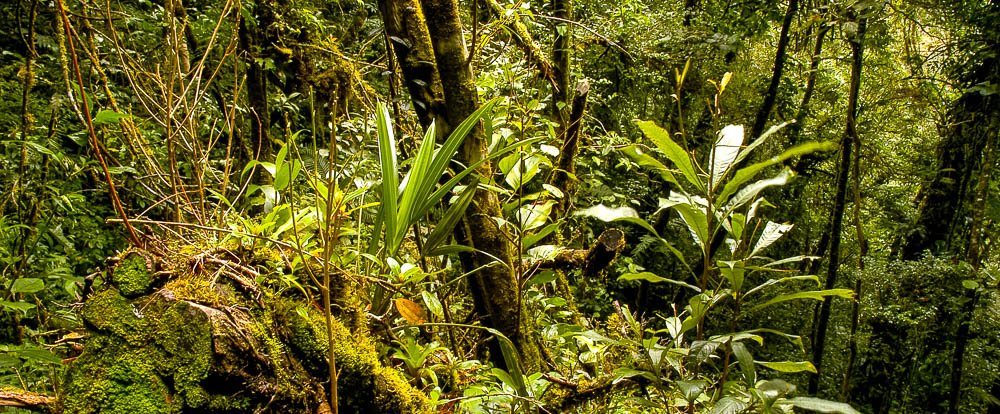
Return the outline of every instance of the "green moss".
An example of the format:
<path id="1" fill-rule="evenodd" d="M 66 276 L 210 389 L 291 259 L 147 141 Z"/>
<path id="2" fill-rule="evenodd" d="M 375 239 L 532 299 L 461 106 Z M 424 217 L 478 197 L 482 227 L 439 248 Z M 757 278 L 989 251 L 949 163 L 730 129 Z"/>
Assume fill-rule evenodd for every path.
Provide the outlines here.
<path id="1" fill-rule="evenodd" d="M 159 356 L 152 352 L 133 349 L 129 344 L 121 339 L 110 336 L 98 335 L 90 340 L 86 351 L 74 361 L 67 378 L 66 385 L 61 401 L 65 412 L 86 414 L 91 413 L 166 413 L 175 411 L 170 401 L 168 388 L 156 372 L 155 366 Z"/>
<path id="2" fill-rule="evenodd" d="M 213 360 L 213 355 L 211 323 L 205 312 L 215 311 L 198 309 L 196 305 L 185 302 L 175 302 L 158 313 L 154 339 L 164 355 L 161 375 L 172 377 L 175 390 L 185 406 L 197 408 L 205 406 L 209 400 L 208 394 L 199 383 L 208 376 Z"/>
<path id="3" fill-rule="evenodd" d="M 150 331 L 148 322 L 144 317 L 141 304 L 133 303 L 121 295 L 117 289 L 110 288 L 92 295 L 84 306 L 82 313 L 85 321 L 101 331 L 111 333 L 126 340 L 130 345 L 139 346 L 150 341 Z"/>
<path id="4" fill-rule="evenodd" d="M 152 283 L 152 276 L 147 266 L 146 258 L 138 253 L 133 252 L 126 255 L 124 259 L 117 265 L 111 275 L 111 281 L 119 290 L 123 296 L 130 298 L 134 298 L 148 293 Z"/>
<path id="5" fill-rule="evenodd" d="M 332 326 L 334 350 L 338 372 L 338 393 L 340 408 L 345 412 L 386 413 L 420 413 L 429 411 L 426 396 L 415 388 L 398 372 L 385 366 L 380 362 L 373 342 L 365 332 L 351 332 L 338 320 L 334 318 Z M 303 364 L 319 378 L 329 377 L 326 358 L 329 343 L 326 331 L 326 323 L 322 314 L 314 309 L 302 306 L 285 306 L 282 320 L 290 331 L 288 341 L 293 350 L 300 355 Z"/>
<path id="6" fill-rule="evenodd" d="M 91 296 L 84 307 L 83 314 L 86 321 L 97 329 L 86 345 L 86 350 L 74 363 L 69 375 L 64 401 L 68 413 L 110 412 L 115 413 L 147 413 L 176 412 L 184 408 L 206 407 L 211 401 L 210 394 L 200 385 L 211 369 L 213 358 L 211 325 L 205 311 L 183 301 L 171 302 L 159 297 L 130 301 L 122 296 L 117 289 L 109 288 Z"/>

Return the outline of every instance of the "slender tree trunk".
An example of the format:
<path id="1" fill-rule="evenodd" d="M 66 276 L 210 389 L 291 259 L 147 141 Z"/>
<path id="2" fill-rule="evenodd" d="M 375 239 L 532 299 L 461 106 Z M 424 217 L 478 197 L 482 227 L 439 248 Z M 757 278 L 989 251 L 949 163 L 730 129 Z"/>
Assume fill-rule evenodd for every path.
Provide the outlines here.
<path id="1" fill-rule="evenodd" d="M 855 296 L 852 306 L 851 319 L 851 324 L 848 348 L 847 366 L 842 380 L 840 396 L 841 401 L 849 401 L 850 393 L 850 382 L 855 364 L 858 349 L 857 342 L 857 333 L 860 322 L 860 308 L 862 296 L 863 281 L 865 266 L 865 259 L 868 253 L 868 242 L 862 225 L 861 212 L 862 205 L 861 186 L 862 182 L 861 171 L 861 137 L 854 137 L 853 178 L 854 206 L 853 219 L 859 251 L 857 262 L 857 277 L 854 288 Z"/>
<path id="2" fill-rule="evenodd" d="M 789 142 L 794 145 L 799 143 L 799 137 L 809 113 L 808 107 L 814 93 L 819 66 L 822 60 L 821 55 L 824 42 L 829 30 L 828 26 L 824 26 L 818 30 L 810 62 L 810 68 L 807 77 L 802 99 L 796 114 L 795 123 L 790 126 Z M 797 164 L 796 169 L 801 170 Z"/>
<path id="3" fill-rule="evenodd" d="M 866 17 L 860 17 L 858 26 L 858 30 L 854 38 L 849 40 L 853 56 L 850 80 L 845 133 L 841 146 L 841 157 L 838 169 L 834 207 L 832 211 L 830 231 L 830 255 L 825 284 L 825 289 L 833 289 L 836 285 L 840 260 L 841 233 L 846 202 L 847 182 L 850 174 L 851 156 L 853 142 L 858 139 L 856 120 L 863 56 L 863 40 L 867 22 Z M 831 310 L 832 298 L 826 297 L 822 303 L 816 322 L 816 331 L 813 346 L 813 363 L 818 373 L 810 378 L 809 393 L 814 394 L 818 393 L 820 378 L 823 373 L 822 360 L 824 355 L 826 334 Z"/>
<path id="4" fill-rule="evenodd" d="M 966 260 L 972 266 L 973 272 L 970 279 L 976 280 L 982 261 L 982 251 L 986 204 L 989 194 L 989 187 L 994 161 L 994 139 L 987 138 L 984 150 L 983 165 L 976 188 L 972 220 L 966 254 Z M 959 406 L 963 373 L 965 352 L 970 336 L 970 329 L 976 304 L 979 295 L 977 289 L 966 289 L 966 295 L 962 310 L 961 320 L 956 336 L 956 343 L 952 358 L 952 368 L 949 395 L 949 414 L 957 414 Z M 991 130 L 996 131 L 999 122 L 994 120 Z"/>
<path id="5" fill-rule="evenodd" d="M 260 160 L 270 160 L 272 156 L 271 140 L 269 133 L 271 122 L 267 94 L 268 84 L 265 71 L 259 61 L 264 55 L 264 50 L 270 47 L 265 32 L 272 22 L 273 17 L 269 6 L 266 1 L 257 4 L 256 13 L 257 23 L 256 27 L 250 27 L 244 19 L 240 20 L 239 34 L 242 53 L 246 66 L 246 85 L 250 125 L 250 143 L 244 143 L 240 156 L 246 157 L 241 161 Z M 269 183 L 269 179 L 266 173 L 259 170 L 256 181 L 261 184 Z"/>
<path id="6" fill-rule="evenodd" d="M 554 42 L 552 55 L 553 69 L 556 82 L 552 94 L 552 106 L 551 110 L 554 118 L 560 124 L 559 131 L 564 140 L 568 129 L 569 101 L 570 93 L 569 88 L 571 76 L 571 47 L 572 35 L 571 30 L 572 26 L 567 22 L 573 19 L 573 0 L 551 0 L 553 16 L 562 20 L 555 23 L 554 32 Z"/>
<path id="7" fill-rule="evenodd" d="M 776 101 L 778 89 L 781 81 L 786 58 L 786 52 L 790 37 L 789 33 L 791 24 L 798 9 L 799 0 L 789 0 L 788 7 L 784 16 L 776 52 L 772 75 L 770 83 L 764 97 L 764 101 L 759 109 L 750 133 L 750 140 L 756 139 L 762 134 L 767 123 Z"/>

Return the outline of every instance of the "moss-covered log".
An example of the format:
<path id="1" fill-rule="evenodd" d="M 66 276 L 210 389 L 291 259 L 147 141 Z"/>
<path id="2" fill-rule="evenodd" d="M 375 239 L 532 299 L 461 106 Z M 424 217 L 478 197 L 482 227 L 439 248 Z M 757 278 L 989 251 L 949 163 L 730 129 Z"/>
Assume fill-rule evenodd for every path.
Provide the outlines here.
<path id="1" fill-rule="evenodd" d="M 197 259 L 197 265 L 165 266 L 143 254 L 129 253 L 108 275 L 96 281 L 81 311 L 89 333 L 83 353 L 70 364 L 60 403 L 66 413 L 290 412 L 301 413 L 324 412 L 329 407 L 324 390 L 328 376 L 326 357 L 329 342 L 322 312 L 303 301 L 281 297 L 249 281 L 227 276 L 223 263 Z M 334 347 L 339 369 L 339 404 L 341 412 L 396 413 L 428 411 L 426 398 L 398 373 L 380 363 L 373 341 L 363 329 L 352 331 L 334 319 Z"/>

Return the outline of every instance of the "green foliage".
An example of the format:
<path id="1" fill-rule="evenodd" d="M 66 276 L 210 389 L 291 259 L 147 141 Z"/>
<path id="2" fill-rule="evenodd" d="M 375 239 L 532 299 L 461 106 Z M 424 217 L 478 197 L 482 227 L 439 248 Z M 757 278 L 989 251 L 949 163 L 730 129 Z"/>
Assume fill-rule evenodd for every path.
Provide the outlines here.
<path id="1" fill-rule="evenodd" d="M 676 210 L 702 255 L 703 269 L 694 269 L 695 281 L 673 280 L 647 272 L 622 274 L 624 280 L 644 280 L 652 283 L 667 282 L 688 288 L 695 293 L 681 314 L 663 318 L 665 329 L 652 330 L 643 326 L 626 307 L 618 312 L 627 327 L 624 340 L 607 340 L 610 344 L 623 347 L 640 356 L 616 371 L 618 378 L 642 378 L 653 383 L 658 390 L 657 399 L 640 399 L 640 405 L 678 404 L 716 412 L 740 411 L 753 407 L 767 413 L 783 404 L 823 411 L 853 413 L 849 405 L 789 398 L 794 387 L 779 380 L 784 388 L 780 393 L 771 388 L 774 382 L 757 380 L 756 365 L 780 373 L 817 372 L 810 362 L 788 361 L 755 361 L 749 350 L 748 344 L 765 345 L 763 332 L 772 332 L 798 341 L 797 337 L 775 331 L 739 330 L 741 309 L 752 303 L 754 311 L 783 302 L 804 299 L 822 300 L 829 296 L 854 297 L 850 289 L 804 290 L 757 299 L 777 284 L 811 281 L 819 285 L 818 278 L 811 276 L 781 276 L 786 271 L 781 266 L 801 261 L 805 256 L 774 260 L 764 256 L 765 250 L 793 227 L 758 218 L 766 202 L 760 195 L 767 187 L 784 185 L 792 174 L 786 168 L 772 178 L 750 182 L 768 167 L 795 156 L 833 148 L 827 144 L 804 144 L 769 159 L 739 169 L 740 162 L 779 128 L 773 128 L 744 148 L 743 127 L 729 125 L 720 132 L 706 168 L 696 168 L 695 160 L 661 128 L 649 122 L 640 122 L 640 127 L 685 179 L 686 185 L 675 178 L 673 171 L 635 145 L 623 149 L 636 163 L 657 173 L 677 188 L 666 199 L 660 198 L 660 209 Z M 635 223 L 658 237 L 656 230 L 631 209 L 597 206 L 577 213 L 608 221 L 623 221 Z M 729 316 L 728 333 L 709 335 L 706 331 L 706 320 Z M 718 235 L 725 235 L 728 258 L 716 260 L 713 243 Z M 759 273 L 780 275 L 754 285 Z M 719 352 L 724 361 L 721 367 L 711 360 Z M 712 309 L 729 307 L 728 315 Z M 670 248 L 683 262 L 680 250 Z M 729 372 L 731 368 L 740 370 L 741 376 Z"/>

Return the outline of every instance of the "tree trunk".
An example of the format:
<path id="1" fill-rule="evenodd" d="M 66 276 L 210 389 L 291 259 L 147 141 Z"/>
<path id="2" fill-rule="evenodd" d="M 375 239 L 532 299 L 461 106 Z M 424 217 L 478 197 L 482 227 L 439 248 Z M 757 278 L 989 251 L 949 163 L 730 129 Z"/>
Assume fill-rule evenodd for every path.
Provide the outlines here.
<path id="1" fill-rule="evenodd" d="M 856 120 L 863 56 L 863 42 L 867 21 L 866 17 L 860 17 L 858 24 L 858 30 L 855 36 L 849 40 L 853 56 L 850 80 L 845 133 L 841 146 L 841 157 L 838 169 L 834 207 L 832 211 L 830 231 L 830 256 L 824 289 L 833 289 L 836 285 L 840 260 L 841 233 L 846 202 L 847 182 L 850 174 L 851 156 L 853 142 L 858 139 Z M 816 322 L 816 330 L 813 346 L 813 363 L 818 373 L 810 378 L 809 393 L 816 394 L 819 388 L 819 384 L 822 373 L 822 359 L 824 354 L 826 334 L 831 310 L 832 298 L 827 296 L 822 303 Z"/>
<path id="2" fill-rule="evenodd" d="M 983 236 L 986 211 L 986 203 L 989 195 L 990 181 L 995 160 L 993 140 L 987 138 L 984 150 L 984 156 L 983 167 L 977 183 L 973 208 L 973 214 L 966 254 L 966 260 L 972 266 L 973 272 L 970 279 L 977 280 L 979 271 L 982 261 Z M 960 324 L 956 334 L 956 343 L 952 359 L 952 368 L 949 395 L 949 414 L 957 414 L 960 400 L 965 351 L 970 337 L 970 329 L 978 296 L 978 289 L 965 289 L 966 297 L 962 309 L 962 315 L 959 319 Z M 998 123 L 995 119 L 990 128 L 995 132 Z"/>
<path id="3" fill-rule="evenodd" d="M 402 73 L 402 77 L 421 126 L 426 130 L 432 122 L 437 121 L 438 131 L 443 131 L 448 129 L 440 117 L 443 101 L 440 77 L 436 67 L 430 35 L 421 6 L 417 0 L 380 0 L 378 4 L 385 27 L 386 34 Z"/>
<path id="4" fill-rule="evenodd" d="M 571 56 L 570 51 L 572 38 L 571 33 L 571 26 L 568 22 L 572 20 L 573 12 L 572 13 L 573 4 L 572 0 L 551 0 L 553 16 L 561 20 L 555 22 L 554 31 L 554 42 L 552 56 L 554 77 L 556 81 L 552 93 L 552 114 L 559 126 L 560 136 L 565 137 L 569 120 L 569 101 L 570 93 L 569 89 L 571 70 Z"/>
<path id="5" fill-rule="evenodd" d="M 983 111 L 991 107 L 992 96 L 985 96 L 972 90 L 961 96 L 950 111 L 948 125 L 938 151 L 938 165 L 934 177 L 921 190 L 918 196 L 919 203 L 917 220 L 914 227 L 904 239 L 901 256 L 905 260 L 917 260 L 925 251 L 946 252 L 952 250 L 949 242 L 961 233 L 958 218 L 965 217 L 968 204 L 967 195 L 971 183 L 979 168 L 988 133 Z"/>
<path id="6" fill-rule="evenodd" d="M 460 258 L 466 271 L 479 270 L 469 279 L 477 311 L 486 318 L 490 326 L 498 330 L 510 339 L 518 349 L 527 372 L 538 370 L 540 365 L 540 350 L 534 334 L 534 320 L 527 314 L 517 278 L 513 268 L 517 255 L 508 235 L 499 227 L 493 218 L 502 216 L 501 204 L 495 192 L 480 190 L 476 194 L 463 219 L 463 223 L 456 227 L 456 238 L 461 242 L 478 250 L 474 253 L 463 253 Z M 422 0 L 426 16 L 432 16 L 427 22 L 445 98 L 445 117 L 450 125 L 457 125 L 478 108 L 478 94 L 467 56 L 457 0 Z M 481 127 L 477 127 L 464 142 L 459 152 L 459 160 L 468 166 L 487 156 L 487 138 Z M 478 172 L 479 178 L 474 178 L 467 184 L 472 184 L 481 179 L 490 180 L 493 174 L 491 163 L 483 163 Z M 502 366 L 506 366 L 498 345 L 493 345 L 490 359 Z"/>
<path id="7" fill-rule="evenodd" d="M 508 235 L 492 218 L 502 216 L 501 205 L 496 193 L 480 189 L 475 195 L 473 201 L 466 211 L 462 224 L 456 226 L 455 236 L 460 243 L 477 249 L 476 253 L 462 253 L 460 257 L 463 268 L 473 273 L 469 280 L 476 311 L 485 318 L 486 325 L 499 331 L 513 342 L 518 349 L 526 371 L 531 372 L 539 369 L 541 355 L 537 339 L 533 336 L 536 330 L 533 319 L 526 312 L 515 270 L 517 255 Z M 412 48 L 428 46 L 419 40 L 424 30 L 417 26 L 423 24 L 429 39 L 444 102 L 440 108 L 431 107 L 426 119 L 438 119 L 439 136 L 445 136 L 478 108 L 478 95 L 473 74 L 468 59 L 457 2 L 453 0 L 423 0 L 418 6 L 414 1 L 387 0 L 381 7 L 388 33 L 404 33 L 410 52 L 424 57 L 428 50 L 414 52 Z M 487 138 L 482 128 L 477 126 L 464 142 L 457 157 L 464 165 L 471 165 L 487 156 Z M 478 177 L 470 179 L 466 184 L 473 184 L 481 180 L 491 180 L 493 172 L 490 162 L 479 166 Z M 491 360 L 498 366 L 506 367 L 498 342 L 491 341 Z M 420 96 L 413 96 L 414 89 L 410 89 L 413 101 L 426 99 L 420 90 Z M 406 78 L 407 84 L 420 83 L 418 78 Z M 414 72 L 407 74 L 404 68 L 404 76 L 413 76 Z"/>
<path id="8" fill-rule="evenodd" d="M 776 53 L 771 80 L 767 90 L 764 96 L 764 100 L 757 114 L 749 136 L 751 140 L 755 139 L 762 134 L 772 111 L 777 97 L 778 88 L 780 84 L 786 59 L 786 52 L 790 37 L 789 34 L 792 21 L 798 9 L 798 0 L 789 0 L 788 6 L 783 20 Z"/>
<path id="9" fill-rule="evenodd" d="M 270 161 L 272 156 L 272 147 L 269 132 L 271 123 L 267 95 L 268 84 L 265 71 L 259 61 L 264 55 L 264 50 L 269 47 L 270 42 L 266 38 L 265 32 L 272 22 L 273 17 L 269 6 L 265 0 L 255 7 L 257 21 L 256 27 L 251 27 L 244 18 L 240 20 L 239 35 L 242 54 L 246 67 L 246 85 L 250 126 L 250 142 L 243 144 L 239 155 L 243 156 L 242 162 L 253 160 Z M 268 175 L 261 169 L 255 181 L 261 184 L 269 183 Z"/>

